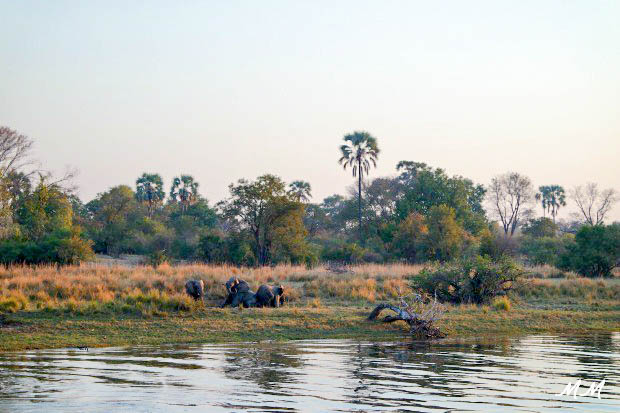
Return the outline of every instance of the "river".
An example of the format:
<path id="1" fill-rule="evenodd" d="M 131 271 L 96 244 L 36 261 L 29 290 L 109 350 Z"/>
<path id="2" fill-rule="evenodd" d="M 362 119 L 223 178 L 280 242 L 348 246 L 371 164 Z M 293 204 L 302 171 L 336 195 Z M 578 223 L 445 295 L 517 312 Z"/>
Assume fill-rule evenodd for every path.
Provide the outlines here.
<path id="1" fill-rule="evenodd" d="M 264 412 L 369 412 L 388 411 L 411 412 L 477 411 L 486 412 L 620 412 L 620 333 L 580 336 L 528 336 L 516 338 L 474 339 L 460 341 L 446 340 L 432 343 L 412 342 L 369 342 L 350 340 L 320 340 L 207 345 L 143 346 L 127 348 L 63 349 L 0 353 L 0 412 L 224 412 L 241 411 Z M 559 395 L 569 382 L 573 383 L 578 379 L 583 380 L 576 397 Z M 599 384 L 601 380 L 606 380 L 599 396 L 582 396 L 592 383 Z"/>

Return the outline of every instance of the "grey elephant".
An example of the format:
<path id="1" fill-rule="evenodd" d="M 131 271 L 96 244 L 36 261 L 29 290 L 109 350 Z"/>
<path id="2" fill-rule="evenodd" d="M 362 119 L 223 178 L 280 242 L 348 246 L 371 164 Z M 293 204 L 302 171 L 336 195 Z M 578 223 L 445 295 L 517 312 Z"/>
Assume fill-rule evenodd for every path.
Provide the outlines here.
<path id="1" fill-rule="evenodd" d="M 203 280 L 190 280 L 186 282 L 185 287 L 186 293 L 196 301 L 202 299 L 204 296 L 205 289 Z"/>
<path id="2" fill-rule="evenodd" d="M 254 293 L 250 289 L 249 284 L 245 281 L 233 276 L 225 284 L 227 292 L 227 296 L 225 301 L 219 306 L 222 308 L 228 305 L 235 307 L 242 305 L 246 308 L 256 306 L 256 298 Z"/>
<path id="3" fill-rule="evenodd" d="M 282 285 L 271 287 L 267 285 L 261 285 L 255 294 L 256 298 L 256 307 L 280 307 L 283 301 L 284 289 Z"/>

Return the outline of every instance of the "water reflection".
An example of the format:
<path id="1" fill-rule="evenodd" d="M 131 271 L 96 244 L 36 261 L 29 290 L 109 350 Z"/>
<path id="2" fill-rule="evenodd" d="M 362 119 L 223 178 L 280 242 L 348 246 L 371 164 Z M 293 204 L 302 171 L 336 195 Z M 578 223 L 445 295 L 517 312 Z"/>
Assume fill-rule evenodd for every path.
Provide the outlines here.
<path id="1" fill-rule="evenodd" d="M 223 372 L 229 379 L 249 381 L 255 383 L 264 390 L 275 390 L 297 381 L 297 371 L 303 369 L 303 347 L 284 343 L 261 343 L 250 346 L 242 346 L 224 350 L 225 361 L 222 366 Z"/>
<path id="2" fill-rule="evenodd" d="M 620 333 L 570 337 L 531 336 L 514 339 L 447 341 L 428 343 L 374 343 L 339 340 L 192 346 L 172 346 L 92 349 L 88 352 L 72 349 L 0 354 L 0 411 L 24 412 L 33 411 L 167 411 L 465 411 L 620 411 Z M 588 383 L 607 380 L 600 399 L 588 397 L 575 399 L 557 396 L 567 383 L 578 378 Z"/>

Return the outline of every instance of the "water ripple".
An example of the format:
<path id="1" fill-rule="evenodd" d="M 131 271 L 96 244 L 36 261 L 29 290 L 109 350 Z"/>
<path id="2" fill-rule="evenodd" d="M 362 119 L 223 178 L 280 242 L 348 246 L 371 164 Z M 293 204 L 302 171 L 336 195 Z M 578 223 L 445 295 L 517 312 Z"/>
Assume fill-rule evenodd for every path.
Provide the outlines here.
<path id="1" fill-rule="evenodd" d="M 573 337 L 531 336 L 516 339 L 478 340 L 459 342 L 446 341 L 430 343 L 375 343 L 340 340 L 321 340 L 280 343 L 274 342 L 194 346 L 174 346 L 92 349 L 87 352 L 73 349 L 33 351 L 18 353 L 0 353 L 0 411 L 23 412 L 37 411 L 92 412 L 122 411 L 141 412 L 163 411 L 168 412 L 204 411 L 299 412 L 312 411 L 365 412 L 393 411 L 406 412 L 471 411 L 506 412 L 518 411 L 527 412 L 593 412 L 620 411 L 620 333 Z M 558 396 L 568 382 L 580 378 L 586 382 L 579 393 L 585 392 L 590 383 L 607 380 L 600 398 Z"/>

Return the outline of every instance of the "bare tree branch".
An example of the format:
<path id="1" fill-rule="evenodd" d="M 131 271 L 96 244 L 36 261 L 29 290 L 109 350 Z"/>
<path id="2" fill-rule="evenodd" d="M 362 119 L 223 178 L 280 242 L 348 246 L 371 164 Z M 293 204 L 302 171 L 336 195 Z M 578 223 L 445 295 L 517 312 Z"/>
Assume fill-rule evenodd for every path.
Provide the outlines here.
<path id="1" fill-rule="evenodd" d="M 523 219 L 528 216 L 531 212 L 528 206 L 533 201 L 534 193 L 530 179 L 515 172 L 510 172 L 503 175 L 494 177 L 489 188 L 488 196 L 494 208 L 494 212 L 501 222 L 505 235 L 513 235 Z"/>
<path id="2" fill-rule="evenodd" d="M 31 139 L 24 135 L 20 134 L 16 131 L 4 126 L 0 126 L 0 176 L 5 176 L 9 173 L 20 169 L 31 163 L 28 159 L 33 143 Z"/>
<path id="3" fill-rule="evenodd" d="M 602 225 L 607 214 L 611 209 L 617 200 L 617 195 L 615 190 L 610 188 L 599 192 L 597 183 L 587 183 L 585 187 L 579 186 L 574 187 L 570 195 L 577 205 L 586 223 L 590 225 Z"/>

